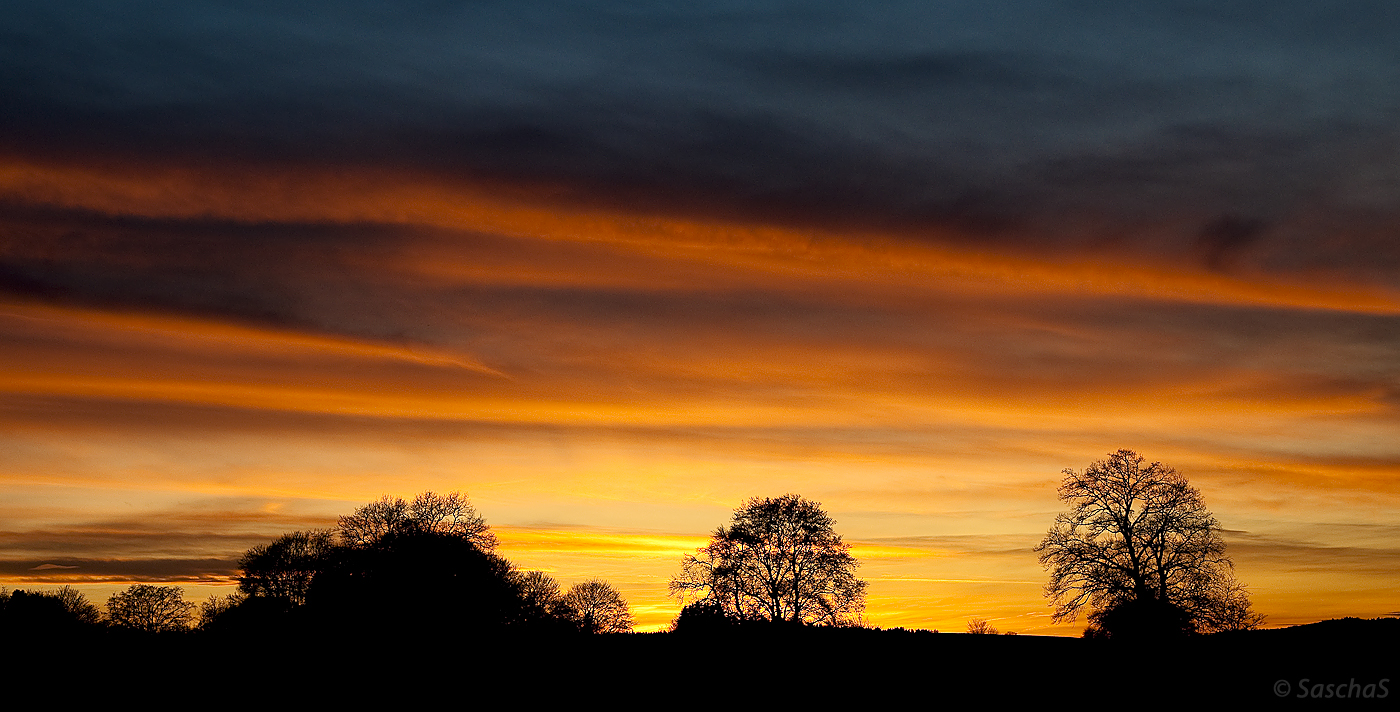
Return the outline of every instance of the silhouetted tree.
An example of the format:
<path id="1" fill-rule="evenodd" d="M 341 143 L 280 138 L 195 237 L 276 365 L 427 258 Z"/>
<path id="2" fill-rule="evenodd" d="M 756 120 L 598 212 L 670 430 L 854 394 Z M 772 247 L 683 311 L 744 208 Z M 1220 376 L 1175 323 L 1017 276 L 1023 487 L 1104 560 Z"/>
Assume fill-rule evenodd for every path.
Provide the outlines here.
<path id="1" fill-rule="evenodd" d="M 719 605 L 726 615 L 737 619 L 779 621 L 834 625 L 858 624 L 863 613 L 865 583 L 854 577 L 858 562 L 848 553 L 850 548 L 834 531 L 834 521 L 820 509 L 820 504 L 791 494 L 776 498 L 752 498 L 735 512 L 730 526 L 717 528 L 709 545 L 682 559 L 682 573 L 670 581 L 670 592 L 684 601 L 701 601 Z"/>
<path id="2" fill-rule="evenodd" d="M 1091 632 L 1114 637 L 1116 628 L 1132 636 L 1209 632 L 1233 627 L 1256 628 L 1262 617 L 1251 613 L 1244 589 L 1234 581 L 1218 523 L 1205 506 L 1199 492 L 1176 470 L 1156 462 L 1144 466 L 1144 458 L 1125 448 L 1092 465 L 1081 474 L 1067 469 L 1058 495 L 1071 509 L 1057 516 L 1054 526 L 1036 548 L 1041 562 L 1051 573 L 1045 592 L 1055 603 L 1054 621 L 1074 620 L 1084 607 L 1091 609 Z"/>
<path id="3" fill-rule="evenodd" d="M 124 591 L 113 595 L 107 601 L 107 619 L 112 625 L 153 633 L 188 629 L 189 619 L 194 605 L 183 600 L 183 589 L 172 586 L 165 587 L 141 584 L 134 584 Z"/>
<path id="4" fill-rule="evenodd" d="M 539 571 L 528 571 L 518 574 L 517 580 L 519 585 L 523 604 L 532 616 L 543 618 L 558 618 L 572 621 L 573 610 L 567 605 L 558 582 L 546 573 Z"/>
<path id="5" fill-rule="evenodd" d="M 232 593 L 222 597 L 212 595 L 200 605 L 198 620 L 196 627 L 203 631 L 208 631 L 218 628 L 225 619 L 247 599 L 247 595 L 240 593 Z"/>
<path id="6" fill-rule="evenodd" d="M 353 514 L 340 517 L 338 529 L 342 542 L 349 546 L 367 547 L 387 535 L 417 532 L 429 532 L 460 537 L 467 540 L 483 551 L 493 551 L 497 545 L 496 537 L 490 531 L 483 518 L 479 516 L 465 495 L 455 491 L 442 496 L 428 490 L 416 496 L 412 502 L 387 496 L 359 508 Z"/>
<path id="7" fill-rule="evenodd" d="M 50 592 L 44 592 L 40 595 L 49 596 L 58 600 L 75 622 L 85 625 L 95 625 L 100 622 L 101 614 L 98 608 L 88 600 L 84 594 L 71 586 L 66 585 Z"/>
<path id="8" fill-rule="evenodd" d="M 1257 629 L 1263 622 L 1266 616 L 1253 611 L 1247 589 L 1230 575 L 1222 575 L 1209 582 L 1195 593 L 1196 599 L 1191 607 L 1195 615 L 1195 623 L 1199 630 L 1207 633 Z"/>
<path id="9" fill-rule="evenodd" d="M 671 630 L 675 632 L 682 632 L 686 633 L 695 632 L 699 633 L 724 631 L 743 621 L 727 614 L 723 607 L 716 601 L 698 600 L 683 606 L 677 617 L 672 623 Z"/>
<path id="10" fill-rule="evenodd" d="M 967 633 L 971 634 L 986 635 L 998 635 L 999 631 L 987 620 L 980 618 L 972 618 L 967 625 Z"/>
<path id="11" fill-rule="evenodd" d="M 269 544 L 256 546 L 248 550 L 239 560 L 239 588 L 242 593 L 249 596 L 283 599 L 294 606 L 304 604 L 313 578 L 324 566 L 334 547 L 334 534 L 328 530 L 292 532 L 279 537 Z"/>
<path id="12" fill-rule="evenodd" d="M 573 613 L 573 619 L 577 621 L 580 630 L 588 634 L 630 632 L 633 625 L 633 619 L 626 601 L 612 586 L 601 580 L 592 580 L 572 586 L 563 597 L 563 601 Z"/>

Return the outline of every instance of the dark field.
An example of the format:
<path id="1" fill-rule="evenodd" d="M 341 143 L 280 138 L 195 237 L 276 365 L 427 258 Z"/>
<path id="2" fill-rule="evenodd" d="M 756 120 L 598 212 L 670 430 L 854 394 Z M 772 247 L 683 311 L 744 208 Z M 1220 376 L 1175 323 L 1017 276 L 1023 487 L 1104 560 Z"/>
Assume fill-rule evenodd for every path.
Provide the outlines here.
<path id="1" fill-rule="evenodd" d="M 1199 637 L 1168 643 L 1132 645 L 1074 638 L 976 635 L 901 630 L 757 627 L 708 632 L 594 635 L 481 635 L 430 626 L 411 632 L 355 629 L 262 631 L 258 633 L 141 635 L 116 631 L 80 631 L 58 636 L 12 632 L 5 644 L 8 691 L 35 690 L 54 700 L 85 696 L 148 702 L 181 700 L 195 705 L 253 707 L 390 704 L 464 707 L 596 701 L 600 703 L 690 709 L 852 703 L 940 705 L 1014 701 L 1077 707 L 1195 706 L 1246 703 L 1305 705 L 1327 702 L 1393 707 L 1400 668 L 1395 650 L 1400 619 L 1343 619 L 1296 627 Z"/>

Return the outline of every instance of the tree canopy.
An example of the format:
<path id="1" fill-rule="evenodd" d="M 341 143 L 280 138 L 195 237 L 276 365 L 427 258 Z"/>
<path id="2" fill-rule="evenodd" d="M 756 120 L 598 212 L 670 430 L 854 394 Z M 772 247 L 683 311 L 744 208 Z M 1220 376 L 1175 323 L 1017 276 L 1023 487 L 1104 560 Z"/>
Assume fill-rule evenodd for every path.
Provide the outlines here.
<path id="1" fill-rule="evenodd" d="M 574 611 L 566 600 L 557 581 L 546 573 L 538 571 L 517 572 L 516 581 L 527 616 L 535 620 L 552 622 L 572 627 L 579 625 Z"/>
<path id="2" fill-rule="evenodd" d="M 1055 606 L 1054 621 L 1074 620 L 1087 606 L 1092 627 L 1108 631 L 1209 632 L 1220 630 L 1257 627 L 1262 618 L 1251 612 L 1245 590 L 1233 579 L 1233 565 L 1226 554 L 1218 522 L 1206 508 L 1200 493 L 1177 471 L 1156 461 L 1146 465 L 1144 457 L 1124 448 L 1078 472 L 1067 468 L 1058 496 L 1070 509 L 1059 515 L 1044 540 L 1036 548 L 1041 562 L 1051 573 L 1045 590 Z"/>
<path id="3" fill-rule="evenodd" d="M 71 586 L 66 585 L 46 594 L 58 600 L 63 605 L 64 609 L 77 623 L 87 625 L 96 625 L 100 620 L 101 614 L 97 607 L 89 601 L 85 595 Z"/>
<path id="4" fill-rule="evenodd" d="M 587 633 L 613 633 L 630 632 L 633 625 L 633 619 L 628 605 L 619 592 L 606 582 L 596 579 L 574 585 L 563 597 L 563 601 L 570 610 L 581 631 Z"/>
<path id="5" fill-rule="evenodd" d="M 158 586 L 143 584 L 133 584 L 124 591 L 111 595 L 106 604 L 108 621 L 116 626 L 152 633 L 187 629 L 194 605 L 183 599 L 183 589 L 175 586 Z"/>
<path id="6" fill-rule="evenodd" d="M 70 586 L 64 586 L 56 590 L 48 591 L 31 591 L 19 590 L 12 593 L 0 586 L 0 631 L 41 630 L 48 634 L 63 632 L 84 626 L 96 626 L 100 620 L 100 612 L 83 594 Z"/>
<path id="7" fill-rule="evenodd" d="M 482 517 L 478 514 L 465 495 L 455 491 L 442 496 L 427 490 L 418 495 L 410 502 L 385 495 L 379 500 L 360 507 L 352 514 L 340 517 L 337 531 L 343 543 L 350 546 L 368 546 L 386 535 L 419 532 L 430 532 L 464 538 L 483 551 L 494 551 L 497 541 Z"/>
<path id="8" fill-rule="evenodd" d="M 334 549 L 334 533 L 328 530 L 292 532 L 279 537 L 269 544 L 254 546 L 239 559 L 239 591 L 247 595 L 282 599 L 293 605 L 304 604 L 314 576 L 322 569 Z"/>
<path id="9" fill-rule="evenodd" d="M 718 527 L 709 544 L 682 559 L 682 572 L 670 582 L 671 593 L 684 601 L 699 601 L 719 606 L 727 616 L 743 620 L 760 620 L 832 625 L 858 624 L 864 611 L 865 583 L 854 576 L 859 563 L 849 552 L 850 547 L 834 531 L 834 521 L 814 502 L 791 493 L 777 498 L 752 498 L 735 511 L 730 525 Z"/>

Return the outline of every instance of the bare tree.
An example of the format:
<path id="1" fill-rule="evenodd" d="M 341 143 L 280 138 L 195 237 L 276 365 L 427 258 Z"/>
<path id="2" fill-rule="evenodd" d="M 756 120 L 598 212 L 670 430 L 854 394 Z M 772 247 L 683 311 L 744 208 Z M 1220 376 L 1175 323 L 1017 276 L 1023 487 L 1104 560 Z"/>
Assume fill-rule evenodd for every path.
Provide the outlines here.
<path id="1" fill-rule="evenodd" d="M 1253 611 L 1246 588 L 1232 577 L 1231 572 L 1224 572 L 1195 593 L 1190 608 L 1196 612 L 1196 626 L 1203 632 L 1224 632 L 1256 629 L 1264 622 L 1265 616 Z"/>
<path id="2" fill-rule="evenodd" d="M 967 633 L 981 635 L 998 635 L 999 631 L 989 622 L 982 618 L 972 618 L 967 625 Z"/>
<path id="3" fill-rule="evenodd" d="M 242 593 L 232 593 L 222 597 L 213 595 L 200 604 L 198 620 L 196 627 L 203 631 L 209 631 L 217 625 L 220 618 L 236 608 L 248 597 Z"/>
<path id="4" fill-rule="evenodd" d="M 408 528 L 412 525 L 408 512 L 408 503 L 401 498 L 393 498 L 385 495 L 379 500 L 359 507 L 352 514 L 341 516 L 338 521 L 338 533 L 342 542 L 349 546 L 369 546 L 391 532 Z"/>
<path id="5" fill-rule="evenodd" d="M 294 605 L 303 605 L 315 574 L 323 568 L 334 547 L 334 534 L 328 530 L 293 532 L 282 536 L 268 544 L 255 546 L 247 551 L 239 560 L 239 588 L 244 595 L 283 599 Z"/>
<path id="6" fill-rule="evenodd" d="M 468 540 L 484 551 L 494 551 L 498 540 L 464 494 L 454 491 L 442 496 L 427 490 L 418 495 L 410 502 L 385 495 L 379 500 L 363 506 L 350 515 L 342 516 L 339 521 L 338 532 L 343 542 L 350 546 L 367 546 L 392 533 L 429 532 L 457 536 Z"/>
<path id="7" fill-rule="evenodd" d="M 683 558 L 681 574 L 670 581 L 671 594 L 683 600 L 718 604 L 728 616 L 746 620 L 782 621 L 834 625 L 859 624 L 863 613 L 865 584 L 854 576 L 859 563 L 849 553 L 850 547 L 834 531 L 834 521 L 820 509 L 820 504 L 791 494 L 776 498 L 752 498 L 735 512 L 730 526 L 717 529 L 708 545 Z"/>
<path id="8" fill-rule="evenodd" d="M 563 598 L 564 604 L 570 608 L 581 630 L 586 633 L 615 633 L 628 632 L 632 629 L 633 621 L 628 605 L 621 595 L 609 584 L 600 580 L 592 580 L 572 586 Z"/>
<path id="9" fill-rule="evenodd" d="M 59 600 L 62 604 L 64 609 L 79 623 L 90 625 L 96 624 L 100 621 L 101 615 L 99 609 L 87 599 L 84 594 L 71 586 L 65 585 L 56 590 L 45 594 Z"/>
<path id="10" fill-rule="evenodd" d="M 1054 621 L 1073 620 L 1086 607 L 1094 612 L 1090 618 L 1092 625 L 1117 620 L 1153 620 L 1156 625 L 1208 632 L 1230 626 L 1256 627 L 1261 619 L 1250 611 L 1246 593 L 1234 580 L 1218 522 L 1206 508 L 1200 494 L 1179 472 L 1158 462 L 1144 465 L 1145 458 L 1125 448 L 1079 472 L 1067 469 L 1058 496 L 1069 506 L 1036 549 L 1042 564 L 1051 572 L 1045 591 L 1055 604 Z M 1108 613 L 1119 610 L 1116 618 Z"/>
<path id="11" fill-rule="evenodd" d="M 566 602 L 558 582 L 546 573 L 539 571 L 528 571 L 518 574 L 522 600 L 526 610 L 536 615 L 566 618 L 572 618 L 573 611 Z"/>
<path id="12" fill-rule="evenodd" d="M 114 594 L 107 601 L 107 618 L 113 625 L 148 632 L 161 632 L 187 629 L 193 605 L 183 600 L 183 589 L 176 587 L 165 587 L 141 584 L 135 584 L 122 592 Z"/>

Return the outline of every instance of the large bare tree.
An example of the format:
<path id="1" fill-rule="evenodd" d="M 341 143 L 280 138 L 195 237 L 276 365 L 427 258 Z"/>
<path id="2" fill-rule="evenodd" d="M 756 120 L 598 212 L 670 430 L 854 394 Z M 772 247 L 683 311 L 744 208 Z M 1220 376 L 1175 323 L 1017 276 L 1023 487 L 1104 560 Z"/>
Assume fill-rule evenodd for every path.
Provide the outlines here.
<path id="1" fill-rule="evenodd" d="M 1053 600 L 1055 621 L 1072 620 L 1089 608 L 1091 625 L 1112 624 L 1116 610 L 1121 620 L 1124 611 L 1158 611 L 1150 615 L 1174 617 L 1180 629 L 1206 631 L 1257 627 L 1262 618 L 1250 610 L 1246 591 L 1233 579 L 1233 564 L 1226 555 L 1218 521 L 1206 508 L 1200 493 L 1178 471 L 1159 462 L 1145 463 L 1145 458 L 1124 448 L 1078 472 L 1067 468 L 1058 497 L 1069 506 L 1036 549 L 1041 563 L 1051 572 L 1045 594 Z"/>
<path id="2" fill-rule="evenodd" d="M 683 558 L 681 574 L 670 581 L 670 593 L 684 601 L 699 601 L 720 606 L 727 616 L 745 620 L 781 621 L 833 625 L 858 624 L 863 616 L 865 583 L 854 576 L 859 563 L 850 553 L 850 547 L 834 531 L 834 521 L 814 502 L 793 494 L 773 498 L 752 498 L 736 511 L 729 526 L 717 529 L 708 545 Z"/>

